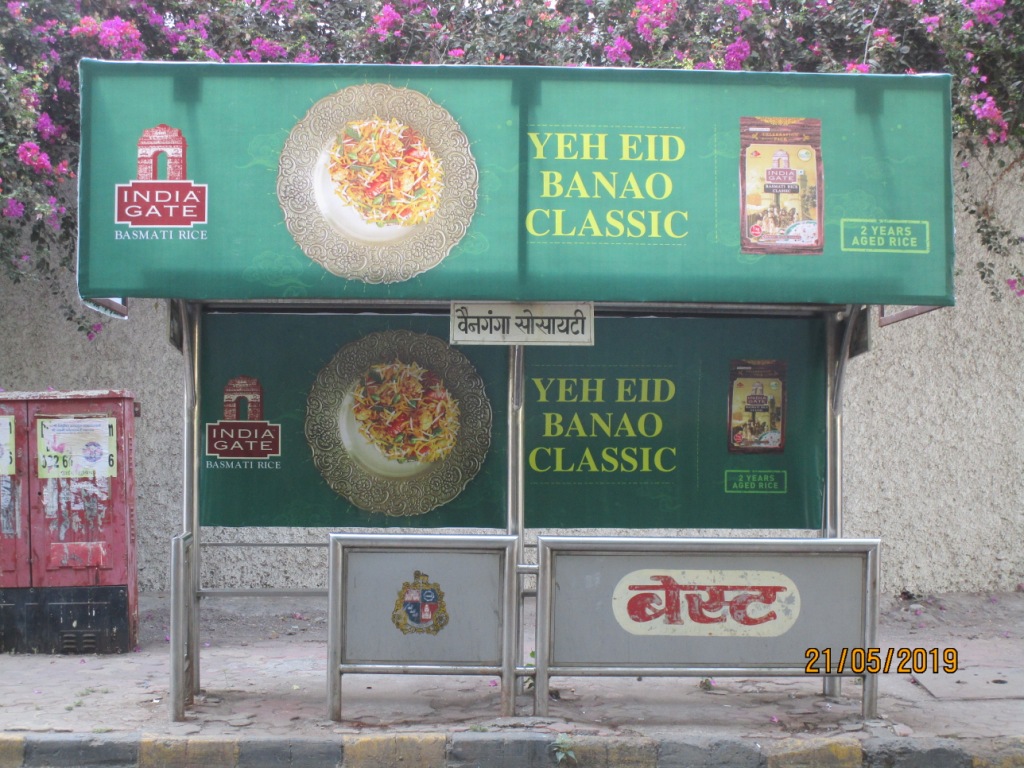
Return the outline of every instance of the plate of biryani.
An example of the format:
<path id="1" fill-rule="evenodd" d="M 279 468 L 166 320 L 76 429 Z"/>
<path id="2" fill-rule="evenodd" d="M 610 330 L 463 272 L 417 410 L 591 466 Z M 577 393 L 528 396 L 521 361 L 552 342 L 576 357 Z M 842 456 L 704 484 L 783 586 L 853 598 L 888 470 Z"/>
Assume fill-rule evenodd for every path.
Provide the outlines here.
<path id="1" fill-rule="evenodd" d="M 375 332 L 343 347 L 319 373 L 308 394 L 305 432 L 315 465 L 330 487 L 357 507 L 372 512 L 395 516 L 421 515 L 454 499 L 480 470 L 490 445 L 492 413 L 483 382 L 470 361 L 440 338 L 403 330 Z"/>
<path id="2" fill-rule="evenodd" d="M 335 275 L 368 283 L 392 283 L 408 280 L 438 265 L 465 234 L 476 208 L 479 173 L 466 136 L 449 112 L 422 93 L 381 83 L 350 86 L 318 101 L 291 131 L 280 157 L 277 192 L 287 228 L 306 255 Z"/>

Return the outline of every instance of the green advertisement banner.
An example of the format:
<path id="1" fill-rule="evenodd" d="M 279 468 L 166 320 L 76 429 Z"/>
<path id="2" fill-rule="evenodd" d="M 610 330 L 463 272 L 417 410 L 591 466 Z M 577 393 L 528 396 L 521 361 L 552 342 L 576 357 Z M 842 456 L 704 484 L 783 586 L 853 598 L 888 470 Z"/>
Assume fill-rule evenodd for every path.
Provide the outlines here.
<path id="1" fill-rule="evenodd" d="M 508 349 L 496 346 L 452 346 L 447 343 L 448 317 L 417 315 L 211 312 L 202 316 L 200 363 L 200 513 L 202 525 L 349 527 L 505 527 L 508 492 Z M 805 318 L 598 318 L 595 347 L 525 349 L 524 504 L 529 528 L 819 528 L 826 471 L 824 321 Z"/>
<path id="2" fill-rule="evenodd" d="M 525 478 L 526 520 L 528 527 L 761 528 L 820 528 L 826 467 L 826 418 L 825 329 L 821 320 L 795 319 L 661 318 L 599 319 L 594 348 L 528 349 L 526 359 L 526 437 Z"/>
<path id="3" fill-rule="evenodd" d="M 203 314 L 200 362 L 200 517 L 202 525 L 346 527 L 506 527 L 508 352 L 500 347 L 451 348 L 447 343 L 448 318 L 406 316 L 250 313 Z M 389 420 L 373 417 L 361 422 L 354 416 L 360 403 L 382 402 L 386 395 Z M 454 435 L 454 441 L 439 445 L 433 432 Z"/>
<path id="4" fill-rule="evenodd" d="M 243 65 L 87 61 L 82 62 L 82 150 L 80 174 L 79 288 L 84 297 L 158 296 L 191 299 L 505 300 L 520 301 L 951 304 L 953 256 L 949 76 L 830 75 L 663 70 L 339 65 Z"/>

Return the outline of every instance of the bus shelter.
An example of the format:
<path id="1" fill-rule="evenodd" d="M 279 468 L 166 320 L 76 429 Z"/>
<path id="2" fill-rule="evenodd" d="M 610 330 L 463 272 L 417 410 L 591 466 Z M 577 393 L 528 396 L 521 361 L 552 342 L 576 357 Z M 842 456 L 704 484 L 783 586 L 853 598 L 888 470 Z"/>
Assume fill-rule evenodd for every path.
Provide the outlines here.
<path id="1" fill-rule="evenodd" d="M 534 675 L 540 693 L 552 674 L 806 674 L 808 649 L 858 649 L 863 663 L 874 641 L 879 541 L 843 539 L 839 464 L 844 363 L 865 346 L 867 305 L 952 305 L 951 127 L 948 77 L 477 67 L 168 64 L 83 61 L 79 287 L 83 298 L 171 298 L 176 335 L 186 355 L 186 499 L 181 533 L 173 543 L 172 692 L 179 718 L 199 680 L 197 614 L 200 599 L 220 593 L 199 583 L 203 526 L 328 528 L 330 535 L 329 713 L 340 719 L 343 675 L 367 672 L 500 675 L 503 714 L 513 714 L 516 678 Z M 521 608 L 527 583 L 538 597 L 537 666 L 523 664 Z M 833 686 L 840 674 L 865 677 L 864 713 L 874 710 L 874 677 L 868 663 L 815 669 Z"/>

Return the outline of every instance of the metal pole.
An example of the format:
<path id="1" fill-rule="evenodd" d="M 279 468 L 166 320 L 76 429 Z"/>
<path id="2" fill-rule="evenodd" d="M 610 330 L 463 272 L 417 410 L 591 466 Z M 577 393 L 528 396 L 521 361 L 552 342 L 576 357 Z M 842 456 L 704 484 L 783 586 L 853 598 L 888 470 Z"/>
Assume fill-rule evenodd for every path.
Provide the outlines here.
<path id="1" fill-rule="evenodd" d="M 842 538 L 842 427 L 843 389 L 846 366 L 849 358 L 854 326 L 860 308 L 850 305 L 845 310 L 845 326 L 841 344 L 837 349 L 838 317 L 833 313 L 828 319 L 827 342 L 828 346 L 827 361 L 829 376 L 827 395 L 827 452 L 827 476 L 826 513 L 823 522 L 823 538 Z M 835 698 L 841 696 L 841 677 L 825 677 L 823 683 L 823 695 Z"/>
<path id="2" fill-rule="evenodd" d="M 838 423 L 836 416 L 836 397 L 838 372 L 840 367 L 836 338 L 838 331 L 838 321 L 836 313 L 831 313 L 827 316 L 826 333 L 826 367 L 827 373 L 826 392 L 826 483 L 821 537 L 828 539 L 837 538 L 841 535 L 839 530 L 836 503 L 837 466 L 836 461 L 836 434 Z M 836 698 L 841 695 L 841 678 L 825 676 L 822 683 L 822 693 L 824 697 Z"/>
<path id="3" fill-rule="evenodd" d="M 332 534 L 330 538 L 328 588 L 329 599 L 328 610 L 328 656 L 327 671 L 328 717 L 334 721 L 341 721 L 342 689 L 342 676 L 339 669 L 342 659 L 342 640 L 345 634 L 345 629 L 342 625 L 343 617 L 342 606 L 344 586 L 343 567 L 340 542 Z"/>
<path id="4" fill-rule="evenodd" d="M 515 716 L 515 695 L 518 682 L 515 672 L 519 660 L 523 658 L 524 645 L 522 612 L 525 605 L 518 599 L 520 582 L 519 564 L 523 562 L 525 546 L 524 537 L 525 533 L 523 495 L 523 439 L 524 363 L 525 349 L 523 345 L 514 345 L 509 348 L 509 359 L 508 474 L 507 478 L 508 498 L 508 512 L 507 516 L 508 534 L 517 537 L 510 563 L 506 563 L 505 572 L 506 585 L 502 667 L 502 716 Z"/>
<path id="5" fill-rule="evenodd" d="M 877 647 L 877 630 L 879 607 L 877 598 L 878 592 L 879 565 L 878 554 L 877 550 L 868 555 L 866 576 L 867 592 L 865 596 L 865 623 L 866 627 L 865 648 Z M 864 675 L 863 679 L 862 700 L 862 718 L 866 720 L 878 718 L 877 704 L 878 696 L 878 673 Z"/>
<path id="6" fill-rule="evenodd" d="M 191 632 L 189 617 L 189 600 L 191 589 L 189 576 L 192 539 L 192 533 L 183 533 L 173 538 L 171 552 L 172 598 L 171 604 L 170 653 L 171 687 L 171 716 L 173 721 L 185 721 L 185 706 L 193 701 L 195 689 L 191 686 L 190 661 L 193 659 L 188 639 Z"/>
<path id="7" fill-rule="evenodd" d="M 191 389 L 191 412 L 185 416 L 190 426 L 191 445 L 186 455 L 190 468 L 188 473 L 189 485 L 186 489 L 188 507 L 191 512 L 187 530 L 192 534 L 191 574 L 188 582 L 190 590 L 188 616 L 189 636 L 188 640 L 192 677 L 192 691 L 201 689 L 199 646 L 199 610 L 201 579 L 200 513 L 199 504 L 199 482 L 198 471 L 200 459 L 200 378 L 201 308 L 196 304 L 185 304 L 186 311 L 183 321 L 184 336 L 191 359 L 191 376 L 188 385 Z"/>
<path id="8" fill-rule="evenodd" d="M 549 615 L 551 606 L 552 592 L 551 556 L 548 547 L 538 540 L 538 561 L 539 569 L 537 585 L 536 644 L 536 658 L 534 694 L 534 716 L 545 717 L 548 713 L 549 682 L 548 671 L 549 667 L 550 629 Z"/>

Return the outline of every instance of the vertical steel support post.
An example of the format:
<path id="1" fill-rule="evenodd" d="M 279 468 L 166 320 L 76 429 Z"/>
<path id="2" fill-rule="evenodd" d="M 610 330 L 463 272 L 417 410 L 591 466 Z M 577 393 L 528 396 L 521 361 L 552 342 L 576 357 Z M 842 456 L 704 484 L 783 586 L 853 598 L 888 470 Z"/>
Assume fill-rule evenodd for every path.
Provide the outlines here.
<path id="1" fill-rule="evenodd" d="M 537 608 L 536 621 L 536 657 L 533 716 L 545 717 L 548 713 L 549 685 L 548 671 L 550 664 L 549 652 L 551 636 L 550 609 L 551 605 L 553 576 L 551 572 L 551 556 L 550 549 L 538 542 Z"/>
<path id="2" fill-rule="evenodd" d="M 507 486 L 508 492 L 507 533 L 517 538 L 510 563 L 506 563 L 505 580 L 507 614 L 503 618 L 502 716 L 514 716 L 516 688 L 518 684 L 515 670 L 519 660 L 523 658 L 524 645 L 522 612 L 524 607 L 520 600 L 519 565 L 524 561 L 525 535 L 523 492 L 524 476 L 522 463 L 524 432 L 523 426 L 524 380 L 524 364 L 525 346 L 515 345 L 509 347 L 509 370 L 508 465 Z"/>
<path id="3" fill-rule="evenodd" d="M 823 538 L 842 538 L 843 532 L 842 497 L 842 428 L 843 394 L 846 366 L 849 360 L 854 329 L 861 307 L 849 304 L 844 312 L 843 339 L 838 343 L 840 315 L 830 314 L 826 333 L 828 378 L 827 387 L 827 477 L 826 504 L 822 534 Z M 823 683 L 823 695 L 831 697 L 841 696 L 841 678 L 837 676 L 825 676 Z M 873 626 L 876 621 L 866 616 L 865 621 Z M 877 575 L 872 588 L 877 591 Z M 873 596 L 869 604 L 876 605 Z M 867 696 L 866 686 L 863 693 Z"/>
<path id="4" fill-rule="evenodd" d="M 187 416 L 191 438 L 186 459 L 191 468 L 187 474 L 188 485 L 185 489 L 188 517 L 185 529 L 192 534 L 191 576 L 189 580 L 189 624 L 190 630 L 189 643 L 193 691 L 201 688 L 201 668 L 199 654 L 199 610 L 201 579 L 201 553 L 199 487 L 199 470 L 201 458 L 200 392 L 201 308 L 197 303 L 183 304 L 186 311 L 183 321 L 183 337 L 186 341 L 186 357 L 192 361 L 188 385 L 191 391 L 191 411 Z"/>
<path id="5" fill-rule="evenodd" d="M 184 363 L 182 533 L 172 540 L 171 563 L 171 662 L 170 666 L 171 714 L 173 720 L 184 720 L 184 706 L 192 702 L 195 691 L 200 688 L 199 667 L 198 608 L 197 586 L 198 582 L 198 449 L 198 315 L 194 306 L 179 300 L 170 301 L 169 311 L 175 314 L 182 330 L 182 351 Z"/>
<path id="6" fill-rule="evenodd" d="M 330 536 L 329 554 L 328 593 L 329 597 L 328 612 L 328 641 L 327 678 L 328 718 L 334 721 L 341 721 L 342 689 L 342 676 L 339 670 L 342 658 L 342 639 L 345 635 L 345 629 L 342 625 L 344 614 L 341 603 L 344 597 L 344 580 L 341 543 Z"/>
<path id="7" fill-rule="evenodd" d="M 172 590 L 170 640 L 171 700 L 171 715 L 173 722 L 185 721 L 185 706 L 193 702 L 195 691 L 192 681 L 191 667 L 194 663 L 195 652 L 189 639 L 195 634 L 190 609 L 192 586 L 191 581 L 191 558 L 194 553 L 192 534 L 187 532 L 174 537 L 172 541 L 171 559 Z"/>
<path id="8" fill-rule="evenodd" d="M 864 619 L 866 627 L 865 649 L 877 647 L 877 631 L 879 606 L 877 597 L 879 593 L 879 563 L 877 549 L 868 555 L 866 580 L 867 590 L 865 597 L 865 615 Z M 863 675 L 862 702 L 862 718 L 866 720 L 877 718 L 878 682 L 879 675 L 876 673 Z"/>
<path id="9" fill-rule="evenodd" d="M 839 538 L 841 534 L 841 524 L 838 507 L 838 490 L 837 441 L 838 421 L 836 407 L 837 382 L 840 370 L 839 355 L 839 345 L 836 338 L 839 331 L 838 318 L 834 312 L 827 316 L 826 331 L 826 481 L 821 537 L 828 539 Z M 823 681 L 822 692 L 824 696 L 834 698 L 841 696 L 841 677 L 824 676 Z"/>

